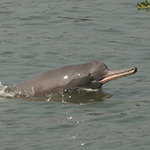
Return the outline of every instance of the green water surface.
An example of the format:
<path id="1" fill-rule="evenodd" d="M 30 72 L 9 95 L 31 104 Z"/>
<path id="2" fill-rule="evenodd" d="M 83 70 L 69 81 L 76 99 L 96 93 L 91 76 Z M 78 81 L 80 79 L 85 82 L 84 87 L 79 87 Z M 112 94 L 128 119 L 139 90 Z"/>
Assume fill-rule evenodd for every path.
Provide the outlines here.
<path id="1" fill-rule="evenodd" d="M 107 64 L 110 69 L 121 69 L 133 66 L 137 66 L 138 72 L 134 75 L 110 82 L 103 86 L 102 93 L 79 93 L 79 98 L 75 93 L 71 102 L 45 101 L 32 101 L 28 99 L 18 98 L 0 98 L 0 150 L 82 150 L 126 150 L 150 150 L 150 96 L 149 92 L 150 88 L 150 26 L 149 22 L 150 18 L 150 11 L 146 10 L 136 10 L 136 3 L 139 1 L 121 0 L 100 0 L 37 0 L 0 0 L 0 80 L 3 85 L 11 85 L 27 78 L 34 74 L 66 65 L 77 64 L 94 60 L 100 60 Z"/>

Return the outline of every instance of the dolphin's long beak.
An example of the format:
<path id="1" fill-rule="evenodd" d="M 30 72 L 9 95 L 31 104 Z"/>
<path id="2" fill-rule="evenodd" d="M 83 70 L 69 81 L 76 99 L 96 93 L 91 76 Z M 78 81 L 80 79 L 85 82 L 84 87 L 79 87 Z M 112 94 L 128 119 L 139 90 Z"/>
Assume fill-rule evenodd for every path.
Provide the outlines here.
<path id="1" fill-rule="evenodd" d="M 137 72 L 137 68 L 136 67 L 132 67 L 132 68 L 122 70 L 114 71 L 108 71 L 108 73 L 104 75 L 102 79 L 101 78 L 100 83 L 104 84 L 105 83 L 114 79 L 120 78 L 125 76 L 133 74 Z"/>

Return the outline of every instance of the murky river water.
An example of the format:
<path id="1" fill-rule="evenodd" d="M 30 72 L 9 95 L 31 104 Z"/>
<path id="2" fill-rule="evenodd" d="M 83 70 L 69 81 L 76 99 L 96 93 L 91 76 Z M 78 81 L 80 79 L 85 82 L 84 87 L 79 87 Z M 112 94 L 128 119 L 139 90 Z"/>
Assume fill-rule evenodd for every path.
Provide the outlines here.
<path id="1" fill-rule="evenodd" d="M 91 92 L 74 94 L 71 102 L 64 103 L 55 101 L 33 101 L 26 99 L 7 98 L 3 97 L 0 98 L 0 150 L 14 150 L 18 149 L 31 150 L 67 150 L 71 149 L 76 150 L 84 149 L 91 150 L 96 150 L 100 149 L 107 150 L 122 150 L 126 149 L 133 150 L 150 149 L 150 96 L 149 92 L 150 88 L 150 26 L 149 22 L 150 18 L 150 11 L 142 10 L 140 11 L 136 9 L 136 3 L 139 1 L 121 0 L 100 1 L 94 0 L 24 0 L 0 0 L 0 80 L 3 85 L 10 85 L 21 81 L 34 74 L 66 65 L 73 64 L 77 64 L 94 60 L 100 60 L 106 63 L 110 69 L 114 70 L 137 66 L 139 71 L 134 75 L 110 82 L 103 86 L 102 93 Z"/>

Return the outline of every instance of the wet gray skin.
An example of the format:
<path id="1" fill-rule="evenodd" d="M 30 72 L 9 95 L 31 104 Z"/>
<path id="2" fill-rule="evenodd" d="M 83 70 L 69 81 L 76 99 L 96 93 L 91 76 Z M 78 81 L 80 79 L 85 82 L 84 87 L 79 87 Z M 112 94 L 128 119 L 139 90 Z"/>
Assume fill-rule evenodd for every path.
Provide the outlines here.
<path id="1" fill-rule="evenodd" d="M 88 63 L 76 65 L 72 65 L 53 70 L 48 71 L 34 76 L 22 82 L 17 84 L 10 87 L 9 88 L 10 91 L 14 91 L 15 92 L 17 96 L 33 97 L 40 96 L 44 96 L 48 95 L 52 93 L 61 92 L 69 89 L 80 88 L 86 88 L 97 89 L 101 88 L 102 85 L 109 81 L 125 76 L 135 73 L 137 69 L 138 68 L 134 67 L 127 69 L 115 71 L 110 71 L 107 66 L 103 63 L 98 61 L 94 61 Z"/>

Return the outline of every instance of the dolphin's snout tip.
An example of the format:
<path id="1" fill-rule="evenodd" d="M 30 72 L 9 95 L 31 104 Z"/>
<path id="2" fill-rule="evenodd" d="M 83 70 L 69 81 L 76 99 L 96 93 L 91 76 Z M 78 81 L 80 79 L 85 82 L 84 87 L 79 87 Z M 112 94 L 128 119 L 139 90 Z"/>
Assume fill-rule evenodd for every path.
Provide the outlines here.
<path id="1" fill-rule="evenodd" d="M 134 74 L 135 73 L 137 72 L 137 67 L 133 67 Z"/>

